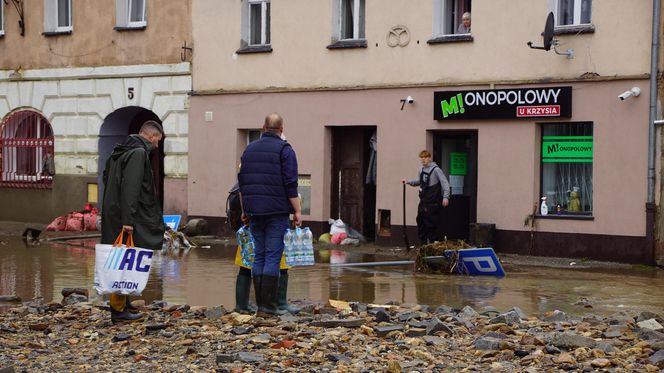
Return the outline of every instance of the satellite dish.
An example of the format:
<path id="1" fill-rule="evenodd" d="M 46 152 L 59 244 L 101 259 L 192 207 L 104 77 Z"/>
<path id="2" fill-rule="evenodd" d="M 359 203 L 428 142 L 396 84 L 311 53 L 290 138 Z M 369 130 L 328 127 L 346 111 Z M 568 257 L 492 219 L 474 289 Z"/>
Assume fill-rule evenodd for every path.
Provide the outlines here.
<path id="1" fill-rule="evenodd" d="M 547 17 L 543 34 L 543 38 L 544 50 L 549 51 L 553 42 L 554 24 L 554 17 L 553 12 L 550 12 Z"/>

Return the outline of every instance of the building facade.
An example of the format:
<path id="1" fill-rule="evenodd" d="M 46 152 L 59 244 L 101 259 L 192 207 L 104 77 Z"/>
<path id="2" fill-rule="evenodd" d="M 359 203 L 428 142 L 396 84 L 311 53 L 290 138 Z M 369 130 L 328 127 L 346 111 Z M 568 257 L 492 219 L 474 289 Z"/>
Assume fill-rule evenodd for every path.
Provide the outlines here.
<path id="1" fill-rule="evenodd" d="M 491 242 L 497 251 L 540 255 L 581 257 L 639 263 L 653 263 L 657 254 L 653 250 L 654 208 L 647 209 L 648 145 L 652 1 L 626 8 L 617 0 L 531 1 L 447 0 L 407 1 L 328 0 L 275 2 L 267 0 L 218 1 L 202 0 L 193 3 L 193 38 L 195 42 L 189 140 L 188 214 L 208 218 L 219 231 L 224 223 L 226 191 L 234 184 L 241 152 L 259 130 L 266 113 L 279 112 L 285 120 L 285 134 L 298 155 L 305 223 L 319 233 L 328 230 L 327 219 L 339 217 L 377 243 L 403 245 L 405 232 L 414 244 L 418 197 L 416 189 L 406 189 L 404 202 L 401 180 L 417 178 L 420 150 L 428 148 L 452 184 L 452 198 L 440 221 L 447 238 L 467 239 L 479 230 L 496 226 Z M 548 51 L 529 48 L 527 42 L 540 47 L 548 13 L 554 13 L 552 31 L 555 45 Z M 463 13 L 471 14 L 470 32 L 463 28 Z M 541 213 L 543 200 L 549 213 Z"/>
<path id="2" fill-rule="evenodd" d="M 0 171 L 0 220 L 48 222 L 56 216 L 82 208 L 86 202 L 100 202 L 103 191 L 101 179 L 106 160 L 114 145 L 131 133 L 136 133 L 145 120 L 154 119 L 163 124 L 167 138 L 153 163 L 165 212 L 186 214 L 186 203 L 189 93 L 191 89 L 191 50 L 182 48 L 186 43 L 191 46 L 191 1 L 162 3 L 154 0 L 122 0 L 99 2 L 86 2 L 75 0 L 44 0 L 35 2 L 13 1 L 0 3 L 0 146 L 2 150 L 2 167 Z"/>

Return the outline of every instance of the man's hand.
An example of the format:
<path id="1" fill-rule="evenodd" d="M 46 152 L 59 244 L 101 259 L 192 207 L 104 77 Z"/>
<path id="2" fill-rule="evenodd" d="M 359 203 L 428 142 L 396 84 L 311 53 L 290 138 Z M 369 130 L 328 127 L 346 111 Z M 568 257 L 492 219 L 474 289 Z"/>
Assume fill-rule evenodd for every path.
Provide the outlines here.
<path id="1" fill-rule="evenodd" d="M 442 206 L 445 207 L 447 207 L 449 204 L 449 200 L 447 198 L 443 198 L 442 202 Z"/>
<path id="2" fill-rule="evenodd" d="M 127 234 L 132 234 L 134 229 L 133 226 L 129 225 L 123 225 L 122 227 L 123 231 L 129 233 Z"/>
<path id="3" fill-rule="evenodd" d="M 243 212 L 242 212 L 241 216 L 241 220 L 244 225 L 248 225 L 250 220 L 248 216 Z"/>
<path id="4" fill-rule="evenodd" d="M 302 217 L 301 212 L 298 211 L 293 214 L 293 223 L 297 228 L 297 226 L 301 226 L 302 222 Z"/>

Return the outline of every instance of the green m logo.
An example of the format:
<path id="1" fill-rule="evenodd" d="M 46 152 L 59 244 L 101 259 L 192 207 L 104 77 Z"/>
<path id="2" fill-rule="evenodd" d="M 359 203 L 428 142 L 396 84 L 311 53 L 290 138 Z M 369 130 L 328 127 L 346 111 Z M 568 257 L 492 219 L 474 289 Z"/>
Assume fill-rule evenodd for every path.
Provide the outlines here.
<path id="1" fill-rule="evenodd" d="M 463 114 L 465 111 L 464 106 L 463 97 L 461 93 L 460 93 L 455 96 L 451 97 L 448 103 L 448 100 L 441 100 L 441 106 L 443 118 L 447 118 L 450 114 L 459 114 L 459 113 Z"/>

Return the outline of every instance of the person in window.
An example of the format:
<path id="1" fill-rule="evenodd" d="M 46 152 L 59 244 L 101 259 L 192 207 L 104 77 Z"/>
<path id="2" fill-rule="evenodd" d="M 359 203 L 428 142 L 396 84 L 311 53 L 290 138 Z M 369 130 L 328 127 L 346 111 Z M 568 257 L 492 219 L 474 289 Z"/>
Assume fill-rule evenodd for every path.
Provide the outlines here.
<path id="1" fill-rule="evenodd" d="M 439 216 L 442 208 L 449 206 L 450 186 L 445 176 L 442 171 L 436 163 L 432 161 L 432 156 L 430 152 L 426 150 L 422 150 L 419 154 L 422 166 L 419 172 L 419 178 L 407 181 L 403 178 L 402 182 L 412 186 L 420 186 L 419 195 L 420 201 L 418 207 L 418 214 L 416 219 L 418 228 L 418 235 L 421 243 L 424 244 L 441 240 L 441 236 L 439 228 Z"/>
<path id="2" fill-rule="evenodd" d="M 469 12 L 465 12 L 462 16 L 462 23 L 458 25 L 457 34 L 460 34 L 471 33 L 471 13 Z"/>
<path id="3" fill-rule="evenodd" d="M 152 151 L 157 149 L 159 142 L 163 136 L 163 130 L 160 124 L 154 121 L 147 121 L 142 126 L 138 134 L 128 136 L 124 143 L 116 145 L 111 155 L 106 162 L 106 166 L 103 175 L 103 180 L 105 187 L 103 199 L 102 224 L 102 230 L 101 244 L 113 244 L 121 231 L 132 234 L 135 246 L 149 250 L 158 250 L 162 248 L 165 230 L 160 203 L 155 190 L 150 155 Z M 114 323 L 119 322 L 128 322 L 142 319 L 142 314 L 134 314 L 127 295 L 111 294 L 110 300 L 111 312 L 111 319 Z"/>
<path id="4" fill-rule="evenodd" d="M 249 223 L 254 240 L 254 260 L 252 268 L 252 279 L 259 313 L 274 315 L 281 315 L 287 312 L 278 307 L 280 269 L 280 263 L 284 249 L 284 234 L 289 224 L 289 214 L 293 214 L 293 223 L 298 227 L 302 222 L 300 201 L 297 190 L 298 182 L 298 171 L 296 155 L 291 146 L 283 139 L 283 119 L 277 114 L 272 113 L 265 118 L 262 137 L 248 145 L 241 158 L 241 167 L 238 176 L 242 206 L 242 220 Z"/>

